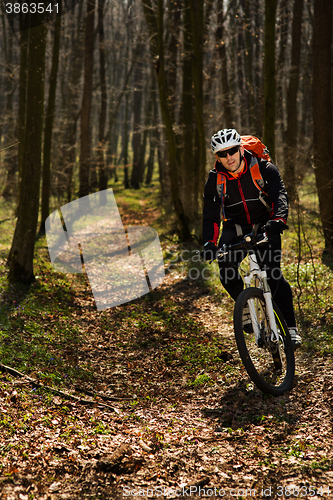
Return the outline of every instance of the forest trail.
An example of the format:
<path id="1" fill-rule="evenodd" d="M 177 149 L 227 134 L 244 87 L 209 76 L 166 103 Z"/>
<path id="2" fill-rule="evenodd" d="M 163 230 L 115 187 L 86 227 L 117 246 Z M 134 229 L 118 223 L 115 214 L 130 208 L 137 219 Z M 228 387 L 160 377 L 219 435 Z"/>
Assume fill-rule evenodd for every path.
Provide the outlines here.
<path id="1" fill-rule="evenodd" d="M 88 359 L 93 379 L 78 386 L 76 394 L 91 391 L 99 393 L 93 406 L 86 406 L 51 395 L 35 396 L 30 384 L 3 373 L 0 384 L 1 424 L 4 431 L 0 439 L 3 467 L 0 477 L 0 498 L 5 500 L 18 499 L 110 499 L 151 497 L 176 498 L 189 496 L 193 498 L 248 497 L 286 498 L 291 496 L 307 498 L 329 498 L 329 489 L 333 495 L 332 417 L 333 401 L 332 364 L 330 358 L 310 357 L 301 350 L 297 351 L 295 385 L 291 392 L 276 398 L 263 395 L 250 381 L 239 359 L 231 325 L 232 303 L 226 297 L 220 305 L 210 299 L 207 289 L 194 281 L 171 272 L 160 287 L 143 299 L 101 313 L 94 309 L 92 296 L 84 282 L 74 297 L 74 316 L 78 316 L 83 339 L 76 354 L 78 360 Z"/>

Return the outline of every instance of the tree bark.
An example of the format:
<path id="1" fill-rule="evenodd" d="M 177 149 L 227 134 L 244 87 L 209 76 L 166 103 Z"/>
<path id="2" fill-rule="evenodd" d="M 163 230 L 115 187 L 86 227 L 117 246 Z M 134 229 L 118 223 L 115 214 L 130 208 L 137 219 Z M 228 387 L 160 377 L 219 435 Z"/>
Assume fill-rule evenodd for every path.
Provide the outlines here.
<path id="1" fill-rule="evenodd" d="M 315 0 L 314 7 L 313 48 L 313 81 L 312 85 L 313 101 L 312 100 L 314 158 L 315 174 L 319 200 L 320 214 L 324 235 L 326 251 L 333 252 L 333 162 L 332 145 L 333 141 L 331 83 L 331 66 L 332 18 L 332 3 L 325 0 Z"/>
<path id="2" fill-rule="evenodd" d="M 285 136 L 285 155 L 284 180 L 290 202 L 294 202 L 297 196 L 296 178 L 295 173 L 296 169 L 298 128 L 297 109 L 297 96 L 299 85 L 301 46 L 301 37 L 302 19 L 304 0 L 295 0 L 293 13 L 292 30 L 292 40 L 291 63 L 290 77 L 287 95 L 287 128 Z"/>
<path id="3" fill-rule="evenodd" d="M 45 234 L 45 222 L 49 214 L 50 185 L 51 179 L 51 160 L 52 136 L 54 120 L 55 108 L 56 92 L 59 58 L 61 27 L 61 19 L 60 15 L 56 18 L 54 30 L 54 39 L 52 63 L 49 90 L 48 103 L 45 120 L 44 138 L 43 159 L 42 189 L 41 220 L 40 232 Z"/>
<path id="4" fill-rule="evenodd" d="M 264 95 L 265 106 L 264 107 L 264 142 L 270 152 L 270 155 L 274 162 L 275 156 L 275 127 L 276 99 L 275 94 L 276 90 L 275 75 L 275 26 L 276 6 L 277 0 L 265 0 L 265 51 L 264 74 L 264 82 L 265 86 Z"/>
<path id="5" fill-rule="evenodd" d="M 167 70 L 167 86 L 169 97 L 169 107 L 173 121 L 175 118 L 175 108 L 177 101 L 176 97 L 177 89 L 177 79 L 178 57 L 180 41 L 181 6 L 181 0 L 168 0 L 167 36 L 169 39 L 166 44 L 167 48 L 166 52 L 168 56 L 166 64 Z"/>
<path id="6" fill-rule="evenodd" d="M 147 166 L 146 184 L 149 185 L 151 184 L 153 175 L 154 168 L 154 164 L 155 152 L 157 140 L 157 126 L 156 128 L 157 123 L 156 116 L 157 112 L 156 107 L 157 107 L 154 89 L 154 86 L 152 93 L 153 108 L 152 125 L 149 132 L 150 150 Z"/>
<path id="7" fill-rule="evenodd" d="M 124 125 L 123 134 L 122 155 L 124 163 L 124 187 L 125 189 L 129 189 L 130 185 L 129 181 L 128 164 L 128 128 L 129 112 L 128 114 L 129 108 L 129 95 L 130 94 L 126 93 L 125 102 L 125 112 Z"/>
<path id="8" fill-rule="evenodd" d="M 142 137 L 141 128 L 141 114 L 142 108 L 143 86 L 143 64 L 142 60 L 143 52 L 143 46 L 141 46 L 138 52 L 137 57 L 136 65 L 134 73 L 134 81 L 133 104 L 133 134 L 132 138 L 133 158 L 133 162 L 131 178 L 131 186 L 135 189 L 139 189 L 140 185 L 140 174 L 141 168 L 140 159 L 141 135 Z"/>
<path id="9" fill-rule="evenodd" d="M 19 206 L 21 183 L 25 145 L 26 114 L 27 96 L 27 86 L 28 64 L 28 53 L 29 29 L 21 29 L 19 37 L 20 47 L 20 62 L 19 85 L 19 98 L 18 121 L 18 139 L 19 143 L 18 154 L 18 175 L 17 198 L 17 206 Z M 23 28 L 23 22 L 22 15 L 20 15 L 20 27 Z"/>
<path id="10" fill-rule="evenodd" d="M 170 166 L 170 171 L 171 191 L 173 204 L 178 222 L 181 240 L 191 240 L 191 234 L 189 225 L 180 196 L 179 189 L 179 174 L 181 166 L 181 159 L 177 144 L 175 133 L 173 127 L 172 114 L 169 108 L 168 99 L 168 92 L 166 84 L 166 80 L 164 54 L 164 39 L 163 34 L 164 30 L 163 11 L 163 0 L 158 0 L 157 7 L 157 13 L 154 12 L 151 0 L 142 0 L 144 12 L 150 35 L 150 46 L 152 55 L 155 61 L 155 68 L 159 92 L 161 112 L 168 144 L 168 151 Z"/>
<path id="11" fill-rule="evenodd" d="M 194 136 L 194 120 L 193 113 L 194 109 L 192 84 L 193 86 L 192 73 L 192 64 L 193 50 L 191 26 L 191 21 L 190 4 L 189 0 L 183 0 L 182 9 L 183 7 L 183 48 L 182 71 L 183 75 L 182 80 L 182 91 L 181 120 L 182 132 L 181 136 L 182 150 L 181 191 L 182 199 L 187 210 L 187 215 L 193 211 L 193 198 L 195 179 L 194 156 L 193 152 Z"/>
<path id="12" fill-rule="evenodd" d="M 254 42 L 252 32 L 250 13 L 250 0 L 244 0 L 244 6 L 243 4 L 244 14 L 244 20 L 243 22 L 245 34 L 245 60 L 246 90 L 248 106 L 247 107 L 247 113 L 249 117 L 249 125 L 250 133 L 255 133 L 255 110 L 254 97 L 253 74 L 253 48 Z"/>
<path id="13" fill-rule="evenodd" d="M 26 126 L 24 158 L 23 162 L 20 201 L 18 208 L 18 217 L 11 248 L 8 256 L 9 269 L 8 280 L 15 282 L 29 283 L 34 281 L 33 262 L 34 248 L 38 218 L 41 163 L 42 138 L 44 107 L 44 82 L 45 70 L 46 24 L 41 24 L 30 30 L 29 41 L 27 103 Z"/>
<path id="14" fill-rule="evenodd" d="M 221 65 L 222 99 L 222 103 L 224 115 L 224 120 L 227 128 L 233 128 L 234 124 L 233 111 L 232 106 L 230 89 L 228 75 L 228 62 L 226 49 L 224 37 L 224 15 L 223 0 L 218 0 L 217 7 L 217 23 L 216 38 L 219 48 L 219 53 L 221 61 Z"/>
<path id="15" fill-rule="evenodd" d="M 99 53 L 101 92 L 101 103 L 99 125 L 99 139 L 97 157 L 97 161 L 99 177 L 99 187 L 100 191 L 107 189 L 108 182 L 106 165 L 104 159 L 105 135 L 106 114 L 107 100 L 106 78 L 105 71 L 105 48 L 103 18 L 104 4 L 106 0 L 98 0 L 98 21 L 99 43 Z"/>
<path id="16" fill-rule="evenodd" d="M 237 13 L 236 23 L 237 29 L 236 41 L 237 47 L 237 57 L 236 59 L 237 67 L 238 85 L 239 103 L 240 119 L 239 117 L 240 124 L 240 128 L 242 134 L 242 130 L 248 130 L 249 123 L 247 109 L 247 105 L 245 79 L 245 70 L 244 72 L 245 63 L 243 55 L 245 51 L 244 37 L 242 19 L 240 10 L 240 6 L 238 6 Z"/>
<path id="17" fill-rule="evenodd" d="M 150 89 L 146 87 L 145 92 L 146 99 L 145 108 L 145 124 L 142 136 L 142 140 L 140 150 L 140 161 L 139 182 L 141 186 L 143 184 L 146 165 L 146 160 L 145 162 L 147 145 L 148 140 L 149 132 L 153 119 L 153 102 L 154 96 L 153 98 L 154 90 L 152 85 Z"/>
<path id="18" fill-rule="evenodd" d="M 83 96 L 81 112 L 81 133 L 80 148 L 81 152 L 80 157 L 79 184 L 79 196 L 80 198 L 89 194 L 90 189 L 89 176 L 91 157 L 91 127 L 90 123 L 92 100 L 93 74 L 94 31 L 94 22 L 95 0 L 87 0 L 87 10 L 85 28 L 85 60 Z"/>
<path id="19" fill-rule="evenodd" d="M 13 37 L 11 36 L 7 37 L 7 33 L 4 10 L 2 13 L 3 31 L 3 40 L 5 59 L 5 83 L 6 107 L 3 119 L 3 133 L 1 133 L 4 143 L 8 148 L 6 151 L 4 160 L 5 168 L 7 174 L 4 188 L 1 195 L 5 198 L 9 198 L 15 194 L 16 188 L 16 181 L 15 177 L 16 167 L 15 149 L 8 146 L 17 142 L 15 138 L 13 111 L 13 94 L 14 90 L 13 83 L 14 64 L 13 57 Z"/>
<path id="20" fill-rule="evenodd" d="M 67 202 L 71 201 L 72 197 L 73 179 L 72 181 L 74 167 L 76 160 L 76 147 L 77 125 L 79 119 L 80 97 L 80 87 L 77 82 L 80 82 L 83 65 L 83 23 L 82 19 L 83 9 L 83 2 L 79 2 L 76 23 L 74 16 L 74 11 L 72 11 L 73 19 L 73 24 L 70 26 L 73 32 L 72 37 L 73 41 L 70 62 L 70 73 L 62 91 L 63 103 L 63 114 L 64 118 L 63 127 L 64 132 L 62 139 L 62 163 L 64 167 L 63 171 L 65 175 L 64 189 L 66 193 Z M 76 30 L 73 28 L 76 24 Z"/>
<path id="21" fill-rule="evenodd" d="M 281 131 L 283 136 L 284 128 L 284 122 L 285 118 L 284 114 L 283 95 L 283 87 L 285 83 L 286 50 L 288 41 L 288 28 L 289 6 L 289 0 L 282 0 L 279 7 L 280 22 L 279 51 L 276 68 L 277 73 L 276 78 L 277 78 L 276 99 L 277 106 L 276 115 L 276 120 L 277 130 Z"/>
<path id="22" fill-rule="evenodd" d="M 203 48 L 204 44 L 204 0 L 190 0 L 190 5 L 191 21 L 193 50 L 192 71 L 193 85 L 195 101 L 195 109 L 196 125 L 198 136 L 198 141 L 196 141 L 197 164 L 195 169 L 196 181 L 194 184 L 194 189 L 192 194 L 193 200 L 193 212 L 192 217 L 197 221 L 198 214 L 199 191 L 202 193 L 205 181 L 206 153 L 206 142 L 204 118 L 204 106 L 203 83 L 204 52 Z"/>
<path id="23" fill-rule="evenodd" d="M 262 35 L 261 22 L 261 17 L 260 0 L 254 0 L 254 7 L 255 29 L 254 58 L 254 67 L 255 71 L 254 75 L 255 89 L 255 126 L 256 134 L 259 138 L 263 136 L 263 127 L 264 105 L 264 87 L 263 83 L 264 81 L 263 74 L 261 50 Z"/>

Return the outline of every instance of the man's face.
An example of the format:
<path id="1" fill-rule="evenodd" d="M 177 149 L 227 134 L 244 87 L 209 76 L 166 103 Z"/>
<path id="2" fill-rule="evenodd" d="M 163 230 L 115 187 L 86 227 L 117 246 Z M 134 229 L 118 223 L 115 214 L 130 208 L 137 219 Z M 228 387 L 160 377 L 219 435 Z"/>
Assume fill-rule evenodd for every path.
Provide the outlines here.
<path id="1" fill-rule="evenodd" d="M 234 172 L 238 170 L 241 165 L 241 160 L 245 149 L 241 146 L 236 146 L 231 148 L 227 148 L 223 150 L 218 151 L 218 153 L 214 155 L 220 163 L 228 170 Z"/>

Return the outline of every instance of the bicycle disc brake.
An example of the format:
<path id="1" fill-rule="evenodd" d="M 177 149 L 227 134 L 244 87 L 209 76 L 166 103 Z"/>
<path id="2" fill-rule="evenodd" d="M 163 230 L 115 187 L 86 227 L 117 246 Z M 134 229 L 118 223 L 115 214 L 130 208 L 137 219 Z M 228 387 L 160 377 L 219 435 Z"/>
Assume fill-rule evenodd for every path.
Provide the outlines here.
<path id="1" fill-rule="evenodd" d="M 268 348 L 271 353 L 273 360 L 274 366 L 276 370 L 281 370 L 282 366 L 282 364 L 279 347 L 279 342 L 276 340 L 271 340 L 270 335 L 267 337 L 267 341 L 266 344 Z"/>

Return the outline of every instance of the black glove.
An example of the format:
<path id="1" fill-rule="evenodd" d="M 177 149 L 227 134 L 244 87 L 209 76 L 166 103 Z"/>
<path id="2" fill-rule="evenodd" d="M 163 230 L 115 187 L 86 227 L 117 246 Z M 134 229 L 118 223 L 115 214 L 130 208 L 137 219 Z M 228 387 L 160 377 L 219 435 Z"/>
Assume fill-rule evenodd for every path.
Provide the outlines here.
<path id="1" fill-rule="evenodd" d="M 216 257 L 217 248 L 215 244 L 212 242 L 207 242 L 204 246 L 204 250 L 201 251 L 201 256 L 204 260 L 209 261 L 213 261 Z"/>
<path id="2" fill-rule="evenodd" d="M 285 229 L 288 229 L 288 226 L 281 220 L 269 220 L 263 228 L 263 231 L 272 236 L 273 235 L 278 235 L 282 233 Z"/>

